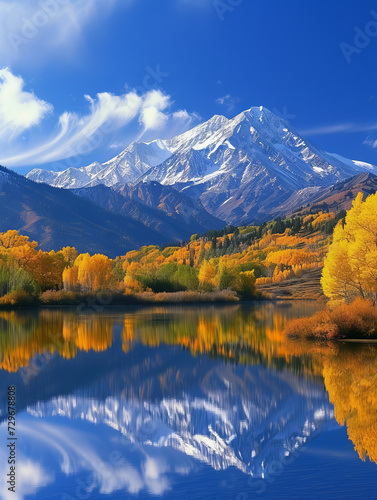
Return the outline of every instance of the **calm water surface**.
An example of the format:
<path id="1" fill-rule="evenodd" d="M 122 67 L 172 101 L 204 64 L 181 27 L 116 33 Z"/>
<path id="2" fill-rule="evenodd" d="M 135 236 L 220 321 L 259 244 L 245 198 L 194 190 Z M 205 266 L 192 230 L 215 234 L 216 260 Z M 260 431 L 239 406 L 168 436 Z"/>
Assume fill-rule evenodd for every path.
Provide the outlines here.
<path id="1" fill-rule="evenodd" d="M 49 310 L 17 312 L 0 312 L 0 495 L 2 499 L 166 499 L 334 499 L 377 498 L 377 353 L 375 345 L 316 344 L 284 339 L 282 332 L 285 322 L 292 317 L 312 314 L 321 307 L 315 302 L 277 304 L 165 307 L 105 310 L 91 314 L 88 310 Z M 17 391 L 17 485 L 15 494 L 7 491 L 7 387 L 15 384 Z"/>

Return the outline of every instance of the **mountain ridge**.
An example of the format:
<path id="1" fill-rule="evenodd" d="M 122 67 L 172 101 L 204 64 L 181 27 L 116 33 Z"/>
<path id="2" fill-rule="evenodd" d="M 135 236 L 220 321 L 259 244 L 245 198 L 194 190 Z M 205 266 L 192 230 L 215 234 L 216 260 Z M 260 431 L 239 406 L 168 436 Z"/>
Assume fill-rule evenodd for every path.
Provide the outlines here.
<path id="1" fill-rule="evenodd" d="M 286 214 L 291 213 L 290 206 L 295 208 L 294 212 L 296 215 L 300 213 L 306 213 L 322 211 L 340 212 L 342 210 L 350 210 L 353 201 L 359 192 L 363 193 L 366 197 L 377 192 L 377 176 L 371 173 L 364 172 L 328 187 L 307 194 L 304 199 L 299 196 L 303 193 L 297 193 L 293 200 L 288 200 L 286 204 L 281 207 L 282 213 Z M 299 202 L 302 201 L 301 207 Z"/>
<path id="2" fill-rule="evenodd" d="M 174 240 L 178 242 L 191 236 L 193 229 L 205 231 L 214 225 L 219 228 L 224 224 L 207 213 L 190 199 L 184 204 L 185 198 L 177 192 L 178 199 L 171 209 L 178 207 L 174 217 L 160 209 L 155 209 L 140 201 L 133 200 L 133 206 L 139 209 L 142 215 L 125 211 L 118 213 L 110 210 L 88 196 L 79 196 L 70 190 L 53 187 L 43 183 L 37 183 L 5 168 L 0 166 L 0 232 L 16 230 L 38 242 L 42 250 L 58 250 L 66 246 L 73 246 L 81 253 L 101 253 L 114 257 L 143 246 L 153 244 L 162 246 Z M 149 208 L 150 221 L 144 221 L 142 216 Z M 184 216 L 179 213 L 179 206 L 183 207 Z M 199 214 L 195 220 L 196 210 Z M 124 203 L 128 202 L 124 196 Z M 205 226 L 206 219 L 209 226 Z"/>
<path id="3" fill-rule="evenodd" d="M 164 235 L 166 242 L 187 240 L 194 233 L 203 233 L 210 229 L 221 229 L 226 224 L 219 219 L 209 214 L 203 207 L 199 201 L 186 196 L 169 186 L 163 186 L 156 182 L 140 183 L 133 186 L 125 185 L 116 189 L 102 185 L 71 190 L 77 195 L 88 199 L 111 213 L 127 216 L 139 221 L 144 225 Z"/>
<path id="4" fill-rule="evenodd" d="M 170 186 L 201 203 L 210 214 L 230 224 L 260 223 L 267 220 L 298 191 L 307 189 L 315 191 L 327 187 L 364 171 L 377 173 L 377 168 L 367 163 L 348 159 L 333 153 L 327 153 L 306 140 L 286 121 L 264 107 L 249 108 L 231 119 L 218 115 L 180 135 L 168 140 L 158 140 L 147 143 L 133 143 L 120 154 L 102 165 L 95 163 L 74 172 L 70 169 L 59 173 L 44 172 L 40 169 L 35 169 L 28 174 L 27 178 L 67 188 L 92 187 L 100 183 L 120 190 L 125 184 L 134 186 L 142 182 L 158 182 L 165 186 Z"/>

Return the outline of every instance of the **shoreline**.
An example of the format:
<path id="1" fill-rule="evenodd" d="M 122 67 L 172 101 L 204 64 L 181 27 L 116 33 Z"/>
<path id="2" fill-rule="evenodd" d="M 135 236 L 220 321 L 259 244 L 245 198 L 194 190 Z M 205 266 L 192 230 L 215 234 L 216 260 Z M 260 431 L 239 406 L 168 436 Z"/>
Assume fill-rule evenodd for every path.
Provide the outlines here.
<path id="1" fill-rule="evenodd" d="M 377 344 L 377 338 L 373 338 L 369 339 L 339 339 L 337 340 L 341 342 L 354 343 L 368 343 Z"/>
<path id="2" fill-rule="evenodd" d="M 178 301 L 140 300 L 132 300 L 128 302 L 120 303 L 108 303 L 102 304 L 99 302 L 88 301 L 84 300 L 79 302 L 62 304 L 64 303 L 49 304 L 19 305 L 0 306 L 0 312 L 5 311 L 10 311 L 25 310 L 34 311 L 45 309 L 73 309 L 87 306 L 88 311 L 97 309 L 106 310 L 115 308 L 134 307 L 167 306 L 203 306 L 238 305 L 251 304 L 268 303 L 277 304 L 295 302 L 320 302 L 315 298 L 280 298 L 259 297 L 250 299 L 224 300 L 211 300 L 210 298 L 207 300 Z M 325 303 L 325 300 L 319 301 Z"/>

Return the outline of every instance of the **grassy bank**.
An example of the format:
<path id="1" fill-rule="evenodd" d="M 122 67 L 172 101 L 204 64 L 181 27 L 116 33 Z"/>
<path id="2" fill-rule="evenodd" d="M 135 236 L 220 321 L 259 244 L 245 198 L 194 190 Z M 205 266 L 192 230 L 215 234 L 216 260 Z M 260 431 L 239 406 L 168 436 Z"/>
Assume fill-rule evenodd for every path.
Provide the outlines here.
<path id="1" fill-rule="evenodd" d="M 274 300 L 326 300 L 326 299 L 322 291 L 320 280 L 321 280 L 322 268 L 312 269 L 304 272 L 299 276 L 281 281 L 281 282 L 257 285 L 257 290 L 266 298 Z"/>
<path id="2" fill-rule="evenodd" d="M 212 292 L 194 292 L 190 291 L 169 293 L 165 292 L 159 293 L 147 292 L 124 295 L 126 294 L 103 291 L 99 293 L 84 293 L 61 291 L 48 291 L 43 293 L 39 296 L 32 296 L 24 292 L 12 292 L 0 298 L 0 309 L 11 309 L 23 307 L 65 306 L 79 306 L 88 304 L 94 307 L 98 306 L 121 305 L 165 304 L 224 303 L 234 303 L 240 300 L 235 292 L 231 290 L 223 290 Z"/>

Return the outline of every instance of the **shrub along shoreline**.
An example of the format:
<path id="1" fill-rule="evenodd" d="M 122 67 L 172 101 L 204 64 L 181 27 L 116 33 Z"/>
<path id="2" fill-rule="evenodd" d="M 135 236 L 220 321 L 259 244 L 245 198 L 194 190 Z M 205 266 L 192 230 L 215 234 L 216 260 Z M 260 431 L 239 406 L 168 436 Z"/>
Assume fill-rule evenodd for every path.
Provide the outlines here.
<path id="1" fill-rule="evenodd" d="M 288 337 L 295 338 L 303 338 L 311 340 L 320 340 L 324 341 L 341 340 L 377 340 L 377 307 L 373 302 L 365 300 L 359 297 L 349 304 L 344 304 L 334 305 L 328 304 L 326 308 L 310 317 L 298 318 L 291 320 L 286 326 L 284 332 Z"/>

